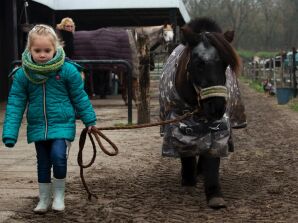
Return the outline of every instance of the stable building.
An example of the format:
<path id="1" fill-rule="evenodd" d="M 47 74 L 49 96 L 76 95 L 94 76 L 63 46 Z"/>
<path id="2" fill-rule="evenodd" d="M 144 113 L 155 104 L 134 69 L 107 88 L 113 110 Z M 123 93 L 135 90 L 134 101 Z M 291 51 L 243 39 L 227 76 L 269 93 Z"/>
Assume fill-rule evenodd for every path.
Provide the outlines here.
<path id="1" fill-rule="evenodd" d="M 124 0 L 87 0 L 27 0 L 3 0 L 0 9 L 0 25 L 1 29 L 0 42 L 0 101 L 6 100 L 9 89 L 9 85 L 8 74 L 11 68 L 11 65 L 14 60 L 19 60 L 25 47 L 26 35 L 31 26 L 35 24 L 42 23 L 51 25 L 55 27 L 64 17 L 72 17 L 76 24 L 76 30 L 92 30 L 104 27 L 139 26 L 146 26 L 161 25 L 168 21 L 178 27 L 191 20 L 182 0 Z M 178 34 L 178 28 L 176 28 L 176 33 Z"/>

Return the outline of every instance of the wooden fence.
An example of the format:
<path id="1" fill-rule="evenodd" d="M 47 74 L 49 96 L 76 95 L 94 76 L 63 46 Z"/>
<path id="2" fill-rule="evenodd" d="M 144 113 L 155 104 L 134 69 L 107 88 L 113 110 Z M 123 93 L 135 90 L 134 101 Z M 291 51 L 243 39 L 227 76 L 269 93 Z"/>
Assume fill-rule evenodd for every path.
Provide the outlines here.
<path id="1" fill-rule="evenodd" d="M 297 67 L 292 65 L 297 63 L 286 63 L 282 57 L 277 57 L 275 58 L 271 58 L 263 60 L 249 62 L 244 64 L 244 70 L 243 74 L 248 78 L 256 81 L 261 82 L 268 80 L 276 87 L 288 87 L 297 88 L 297 81 L 296 73 Z"/>

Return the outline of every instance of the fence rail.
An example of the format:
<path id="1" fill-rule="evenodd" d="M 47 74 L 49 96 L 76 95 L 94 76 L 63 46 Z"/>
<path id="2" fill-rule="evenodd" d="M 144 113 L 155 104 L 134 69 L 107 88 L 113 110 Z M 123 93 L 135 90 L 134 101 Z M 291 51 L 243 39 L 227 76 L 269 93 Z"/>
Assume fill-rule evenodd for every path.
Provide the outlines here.
<path id="1" fill-rule="evenodd" d="M 297 88 L 297 83 L 298 79 L 295 73 L 297 69 L 297 67 L 293 68 L 293 66 L 286 65 L 286 64 L 279 60 L 274 59 L 270 59 L 271 62 L 267 63 L 263 62 L 263 63 L 252 62 L 244 64 L 244 73 L 242 74 L 248 78 L 259 82 L 263 82 L 265 80 L 269 80 L 276 87 L 290 87 L 298 89 Z M 277 63 L 280 66 L 276 66 Z"/>

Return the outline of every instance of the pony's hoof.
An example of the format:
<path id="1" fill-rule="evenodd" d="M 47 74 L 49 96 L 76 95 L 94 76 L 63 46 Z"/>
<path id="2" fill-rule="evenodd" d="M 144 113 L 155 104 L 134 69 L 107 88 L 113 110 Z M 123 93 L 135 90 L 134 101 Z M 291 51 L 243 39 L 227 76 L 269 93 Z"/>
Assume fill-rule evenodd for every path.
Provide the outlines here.
<path id="1" fill-rule="evenodd" d="M 192 187 L 196 186 L 197 182 L 197 180 L 195 179 L 190 179 L 192 180 L 188 179 L 182 179 L 181 181 L 181 185 L 184 186 L 188 187 Z"/>
<path id="2" fill-rule="evenodd" d="M 226 204 L 225 200 L 221 197 L 213 197 L 209 199 L 208 204 L 209 207 L 215 209 L 226 208 Z"/>
<path id="3" fill-rule="evenodd" d="M 245 121 L 246 122 L 236 123 L 236 122 L 231 124 L 231 127 L 234 129 L 240 129 L 248 127 L 247 126 L 247 122 Z"/>

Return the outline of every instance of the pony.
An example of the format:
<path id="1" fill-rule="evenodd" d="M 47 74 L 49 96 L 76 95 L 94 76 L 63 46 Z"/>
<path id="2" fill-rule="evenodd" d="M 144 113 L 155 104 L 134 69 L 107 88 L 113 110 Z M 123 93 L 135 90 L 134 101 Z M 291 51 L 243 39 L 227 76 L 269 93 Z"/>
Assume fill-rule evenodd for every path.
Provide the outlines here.
<path id="1" fill-rule="evenodd" d="M 132 94 L 133 98 L 137 105 L 137 90 L 140 65 L 140 61 L 139 59 L 141 52 L 139 52 L 138 42 L 137 44 L 138 35 L 148 35 L 150 47 L 159 45 L 164 43 L 168 43 L 173 40 L 173 29 L 168 25 L 163 25 L 161 26 L 139 27 L 127 27 L 101 28 L 96 30 L 86 31 L 78 31 L 74 32 L 74 46 L 72 59 L 79 60 L 126 60 L 132 67 Z M 91 70 L 108 70 L 114 72 L 119 76 L 121 93 L 124 102 L 127 106 L 127 83 L 126 68 L 122 65 L 104 65 L 92 65 Z M 91 94 L 94 94 L 94 84 L 92 73 L 89 77 L 89 81 L 91 92 Z"/>
<path id="2" fill-rule="evenodd" d="M 241 61 L 239 56 L 231 44 L 234 37 L 234 31 L 223 32 L 221 28 L 212 18 L 203 17 L 201 18 L 195 18 L 181 28 L 183 38 L 181 43 L 174 50 L 166 62 L 161 75 L 159 88 L 160 92 L 160 116 L 161 120 L 170 120 L 178 117 L 182 115 L 188 115 L 185 119 L 176 123 L 167 124 L 161 128 L 161 136 L 163 136 L 162 155 L 172 157 L 180 158 L 181 164 L 181 186 L 195 186 L 197 182 L 197 175 L 202 174 L 204 178 L 204 185 L 206 198 L 208 206 L 215 209 L 226 207 L 226 203 L 223 197 L 220 184 L 219 177 L 220 158 L 227 155 L 229 151 L 229 140 L 231 135 L 228 115 L 226 115 L 228 91 L 226 84 L 226 72 L 229 68 L 234 76 L 240 72 L 241 66 Z"/>

